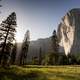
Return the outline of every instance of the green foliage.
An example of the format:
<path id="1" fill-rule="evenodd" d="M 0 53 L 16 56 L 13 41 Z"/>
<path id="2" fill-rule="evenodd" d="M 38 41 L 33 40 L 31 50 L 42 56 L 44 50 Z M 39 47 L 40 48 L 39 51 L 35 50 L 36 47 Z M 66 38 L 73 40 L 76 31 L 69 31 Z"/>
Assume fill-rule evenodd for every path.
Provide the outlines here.
<path id="1" fill-rule="evenodd" d="M 39 55 L 39 65 L 43 64 L 42 63 L 42 50 L 40 46 Z"/>
<path id="2" fill-rule="evenodd" d="M 24 38 L 23 42 L 22 47 L 20 58 L 20 65 L 24 65 L 27 64 L 27 60 L 26 62 L 27 58 L 27 55 L 29 47 L 30 41 L 30 33 L 28 29 L 27 31 Z"/>
<path id="3" fill-rule="evenodd" d="M 7 61 L 6 57 L 7 59 L 10 54 L 11 48 L 13 44 L 12 45 L 14 38 L 14 37 L 16 30 L 15 28 L 17 27 L 16 20 L 16 13 L 14 12 L 10 14 L 8 18 L 7 16 L 7 18 L 4 22 L 3 20 L 0 26 L 0 40 L 2 45 L 0 46 L 2 50 L 0 56 L 0 64 L 2 61 L 2 65 L 6 65 L 4 64 L 8 62 Z"/>
<path id="4" fill-rule="evenodd" d="M 74 53 L 74 57 L 76 61 L 76 64 L 80 64 L 80 53 L 76 53 L 75 55 Z"/>
<path id="5" fill-rule="evenodd" d="M 38 65 L 39 63 L 38 57 L 32 57 L 32 64 L 34 65 Z"/>
<path id="6" fill-rule="evenodd" d="M 57 35 L 56 30 L 54 30 L 53 33 L 52 38 L 51 36 L 52 44 L 53 52 L 56 53 L 58 53 L 59 49 L 58 51 L 59 47 L 59 45 Z"/>
<path id="7" fill-rule="evenodd" d="M 15 45 L 14 43 L 11 55 L 10 64 L 15 64 L 15 62 L 17 51 L 17 43 L 15 41 Z"/>
<path id="8" fill-rule="evenodd" d="M 68 65 L 68 59 L 66 55 L 61 55 L 60 64 L 61 65 Z"/>
<path id="9" fill-rule="evenodd" d="M 59 55 L 58 57 L 57 53 L 47 53 L 49 54 L 45 55 L 44 62 L 45 65 L 57 65 L 58 63 L 58 59 Z"/>

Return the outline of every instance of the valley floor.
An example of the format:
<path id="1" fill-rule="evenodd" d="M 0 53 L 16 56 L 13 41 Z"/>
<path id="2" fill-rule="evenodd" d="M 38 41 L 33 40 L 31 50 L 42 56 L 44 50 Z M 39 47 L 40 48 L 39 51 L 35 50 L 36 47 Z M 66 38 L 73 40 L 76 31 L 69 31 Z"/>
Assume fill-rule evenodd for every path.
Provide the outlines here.
<path id="1" fill-rule="evenodd" d="M 67 66 L 44 66 L 30 65 L 19 67 L 21 66 L 17 66 L 13 65 L 15 66 L 10 66 L 10 68 L 3 69 L 5 68 L 0 67 L 0 80 L 80 80 L 80 66 L 75 65 Z"/>

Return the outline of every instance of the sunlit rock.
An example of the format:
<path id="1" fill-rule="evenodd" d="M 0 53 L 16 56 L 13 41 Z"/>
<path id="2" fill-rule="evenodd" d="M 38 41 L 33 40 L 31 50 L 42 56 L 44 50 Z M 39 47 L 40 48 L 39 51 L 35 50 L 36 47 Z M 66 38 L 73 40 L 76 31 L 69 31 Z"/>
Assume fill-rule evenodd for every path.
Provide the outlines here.
<path id="1" fill-rule="evenodd" d="M 58 36 L 60 43 L 60 45 L 64 47 L 65 54 L 68 55 L 70 53 L 71 54 L 80 53 L 80 9 L 73 9 L 69 11 L 62 19 L 61 23 L 59 24 L 58 31 Z"/>

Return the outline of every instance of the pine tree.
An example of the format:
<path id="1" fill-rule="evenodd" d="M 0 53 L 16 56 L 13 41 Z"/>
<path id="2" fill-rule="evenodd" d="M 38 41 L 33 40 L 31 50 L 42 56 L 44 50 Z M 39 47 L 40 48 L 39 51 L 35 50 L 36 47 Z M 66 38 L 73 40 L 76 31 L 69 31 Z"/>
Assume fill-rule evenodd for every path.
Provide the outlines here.
<path id="1" fill-rule="evenodd" d="M 53 52 L 56 53 L 58 52 L 59 45 L 58 44 L 58 40 L 56 32 L 56 30 L 54 30 L 53 33 L 52 38 L 52 42 Z"/>
<path id="2" fill-rule="evenodd" d="M 39 55 L 39 65 L 41 65 L 42 61 L 42 50 L 40 46 Z"/>
<path id="3" fill-rule="evenodd" d="M 11 55 L 11 59 L 10 62 L 11 64 L 15 64 L 15 62 L 17 51 L 17 44 L 15 39 L 15 43 L 14 43 Z"/>
<path id="4" fill-rule="evenodd" d="M 26 63 L 28 50 L 30 42 L 30 33 L 28 29 L 27 31 L 24 38 L 22 46 L 22 49 L 20 57 L 20 63 L 21 65 L 25 65 Z"/>
<path id="5" fill-rule="evenodd" d="M 53 33 L 52 38 L 51 36 L 52 41 L 52 45 L 53 51 L 52 55 L 55 56 L 55 60 L 54 58 L 55 61 L 53 62 L 56 62 L 51 64 L 57 64 L 58 60 L 58 55 L 59 47 L 58 40 L 56 32 L 56 30 L 54 30 Z"/>
<path id="6" fill-rule="evenodd" d="M 0 40 L 2 45 L 1 46 L 2 50 L 1 51 L 0 60 L 1 58 L 0 63 L 2 60 L 2 64 L 5 65 L 6 63 L 6 58 L 9 54 L 11 47 L 13 44 L 12 43 L 14 39 L 15 35 L 14 37 L 16 31 L 15 27 L 16 29 L 16 15 L 14 11 L 12 14 L 11 12 L 11 16 L 10 14 L 8 18 L 7 16 L 7 18 L 4 22 L 3 20 L 0 26 Z M 9 48 L 9 52 L 8 50 L 8 49 L 5 48 Z M 8 47 L 5 46 L 10 46 Z M 6 52 L 7 50 L 8 52 Z M 8 55 L 7 56 L 7 54 L 8 54 Z"/>

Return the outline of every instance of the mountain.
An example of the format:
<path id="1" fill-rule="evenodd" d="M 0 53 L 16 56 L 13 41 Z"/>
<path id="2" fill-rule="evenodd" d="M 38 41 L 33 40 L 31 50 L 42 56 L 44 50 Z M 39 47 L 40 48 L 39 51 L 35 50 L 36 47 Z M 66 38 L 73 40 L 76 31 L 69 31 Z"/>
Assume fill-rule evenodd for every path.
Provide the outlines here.
<path id="1" fill-rule="evenodd" d="M 43 38 L 45 39 L 42 38 L 34 41 L 30 41 L 29 49 L 27 55 L 28 53 L 27 57 L 27 61 L 29 61 L 27 62 L 32 61 L 32 58 L 35 57 L 39 58 L 40 51 L 41 49 L 41 54 L 43 58 L 46 54 L 51 53 L 53 52 L 52 43 L 51 37 L 48 38 Z M 20 55 L 22 43 L 18 43 L 17 45 L 17 49 L 16 62 L 19 62 Z M 64 52 L 63 47 L 60 46 L 59 48 L 59 52 L 62 53 Z"/>
<path id="2" fill-rule="evenodd" d="M 43 56 L 47 53 L 52 52 L 52 47 L 51 43 L 52 45 L 51 38 L 43 38 L 45 39 L 40 39 L 33 41 L 30 42 L 28 53 L 27 57 L 27 61 L 31 61 L 32 59 L 32 57 L 39 57 L 40 50 L 41 48 L 41 55 Z M 17 45 L 17 49 L 16 62 L 18 62 L 21 50 L 22 43 L 18 43 Z"/>
<path id="3" fill-rule="evenodd" d="M 33 41 L 30 42 L 28 54 L 28 58 L 26 59 L 31 60 L 32 60 L 32 57 L 39 57 L 40 49 L 41 51 L 41 55 L 43 56 L 47 53 L 52 52 L 52 47 L 51 43 L 52 45 L 51 38 L 43 38 L 45 39 L 40 39 Z"/>
<path id="4" fill-rule="evenodd" d="M 58 27 L 58 32 L 57 30 L 58 36 L 58 38 L 61 46 L 63 46 L 64 50 L 66 55 L 71 54 L 73 54 L 80 53 L 80 8 L 77 8 L 70 10 L 62 19 Z"/>

